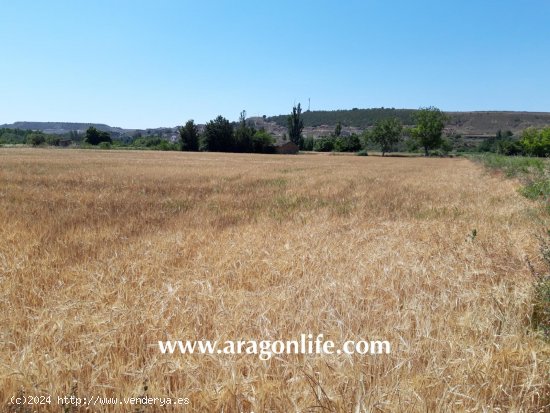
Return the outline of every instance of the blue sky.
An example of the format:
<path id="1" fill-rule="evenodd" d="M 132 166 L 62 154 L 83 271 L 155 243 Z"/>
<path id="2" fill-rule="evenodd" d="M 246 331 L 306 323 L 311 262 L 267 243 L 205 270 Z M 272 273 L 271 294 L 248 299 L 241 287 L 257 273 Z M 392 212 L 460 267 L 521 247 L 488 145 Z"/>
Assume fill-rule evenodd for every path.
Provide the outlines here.
<path id="1" fill-rule="evenodd" d="M 234 121 L 244 108 L 250 116 L 289 113 L 294 103 L 301 102 L 305 108 L 310 97 L 312 110 L 323 110 L 378 107 L 414 108 L 433 105 L 445 110 L 505 110 L 550 111 L 550 2 L 541 0 L 525 1 L 387 1 L 292 1 L 82 0 L 18 1 L 0 0 L 0 124 L 18 121 L 52 121 L 97 122 L 128 128 L 176 126 L 191 118 L 202 123 L 220 114 Z"/>

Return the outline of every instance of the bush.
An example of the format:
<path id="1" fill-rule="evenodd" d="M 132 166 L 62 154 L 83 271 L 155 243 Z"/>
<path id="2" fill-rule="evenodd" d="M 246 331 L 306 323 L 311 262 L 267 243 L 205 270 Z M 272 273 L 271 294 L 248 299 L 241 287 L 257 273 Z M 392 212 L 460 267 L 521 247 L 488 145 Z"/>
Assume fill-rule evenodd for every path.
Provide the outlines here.
<path id="1" fill-rule="evenodd" d="M 161 143 L 162 140 L 158 137 L 147 137 L 141 138 L 142 137 L 135 139 L 132 144 L 133 146 L 138 147 L 142 147 L 151 148 L 157 146 Z"/>
<path id="2" fill-rule="evenodd" d="M 99 146 L 100 149 L 111 149 L 111 143 L 107 142 L 100 142 L 98 146 Z"/>
<path id="3" fill-rule="evenodd" d="M 251 150 L 255 153 L 274 153 L 275 151 L 274 144 L 275 140 L 272 135 L 264 130 L 257 130 L 252 137 L 252 146 Z"/>
<path id="4" fill-rule="evenodd" d="M 329 152 L 333 151 L 335 147 L 335 143 L 333 138 L 327 137 L 322 137 L 318 139 L 317 139 L 314 144 L 314 151 L 323 152 Z"/>
<path id="5" fill-rule="evenodd" d="M 448 155 L 448 152 L 440 148 L 441 149 L 436 149 L 429 152 L 429 156 L 434 157 L 444 157 Z"/>
<path id="6" fill-rule="evenodd" d="M 55 135 L 48 135 L 46 138 L 46 143 L 51 146 L 59 146 L 60 140 L 61 140 L 59 136 Z"/>
<path id="7" fill-rule="evenodd" d="M 359 156 L 368 156 L 368 153 L 366 149 L 365 149 L 358 151 L 356 154 Z"/>
<path id="8" fill-rule="evenodd" d="M 421 148 L 419 143 L 417 139 L 413 137 L 409 137 L 408 139 L 405 139 L 405 147 L 407 151 L 412 153 L 419 152 Z"/>
<path id="9" fill-rule="evenodd" d="M 23 144 L 28 142 L 26 138 L 28 134 L 27 131 L 20 130 L 16 129 L 8 129 L 0 128 L 0 144 Z"/>
<path id="10" fill-rule="evenodd" d="M 361 150 L 362 146 L 360 137 L 357 134 L 353 133 L 348 137 L 346 138 L 347 140 L 347 151 L 353 152 Z"/>
<path id="11" fill-rule="evenodd" d="M 451 141 L 449 139 L 445 138 L 441 140 L 442 141 L 440 149 L 444 154 L 447 154 L 453 150 L 453 145 Z"/>
<path id="12" fill-rule="evenodd" d="M 27 136 L 27 143 L 32 145 L 33 146 L 38 146 L 45 143 L 47 141 L 46 140 L 45 136 L 41 133 L 32 133 Z"/>
<path id="13" fill-rule="evenodd" d="M 533 128 L 529 128 L 525 130 L 522 135 L 520 143 L 522 147 L 526 154 L 539 157 L 545 157 L 550 155 L 550 126 L 540 130 Z"/>
<path id="14" fill-rule="evenodd" d="M 516 156 L 523 155 L 524 151 L 522 146 L 519 141 L 510 140 L 502 141 L 497 144 L 497 153 L 502 154 L 508 156 Z"/>
<path id="15" fill-rule="evenodd" d="M 112 143 L 112 140 L 109 133 L 107 132 L 97 130 L 94 126 L 90 127 L 86 130 L 85 142 L 92 145 L 97 145 L 101 143 L 101 142 L 105 142 Z"/>
<path id="16" fill-rule="evenodd" d="M 176 151 L 180 150 L 180 145 L 178 144 L 172 143 L 166 140 L 161 140 L 161 142 L 156 146 L 152 148 L 156 150 L 167 151 Z"/>
<path id="17" fill-rule="evenodd" d="M 359 136 L 355 134 L 348 136 L 341 136 L 335 139 L 334 140 L 334 150 L 340 152 L 355 152 L 361 149 L 361 142 Z"/>
<path id="18" fill-rule="evenodd" d="M 314 150 L 315 140 L 313 137 L 309 136 L 305 138 L 304 138 L 302 142 L 302 147 L 299 149 L 306 151 L 312 151 Z"/>

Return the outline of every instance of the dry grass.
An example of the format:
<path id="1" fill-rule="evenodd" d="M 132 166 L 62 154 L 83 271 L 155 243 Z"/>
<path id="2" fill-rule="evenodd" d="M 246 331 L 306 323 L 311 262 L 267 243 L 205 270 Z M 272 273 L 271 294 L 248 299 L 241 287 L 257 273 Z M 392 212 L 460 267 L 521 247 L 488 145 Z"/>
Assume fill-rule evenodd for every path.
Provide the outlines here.
<path id="1" fill-rule="evenodd" d="M 536 205 L 518 195 L 515 182 L 486 174 L 482 167 L 463 159 L 445 159 L 197 154 L 148 152 L 0 149 L 0 346 L 0 407 L 23 387 L 27 394 L 68 395 L 75 380 L 81 395 L 140 396 L 144 379 L 149 381 L 148 395 L 189 397 L 193 405 L 185 411 L 248 412 L 334 411 L 341 412 L 457 412 L 465 411 L 542 412 L 549 404 L 549 346 L 528 330 L 532 279 L 526 264 L 526 256 L 536 263 Z M 393 354 L 377 356 L 280 356 L 264 362 L 253 356 L 160 355 L 157 340 L 178 339 L 293 339 L 309 331 L 340 342 L 350 339 L 387 339 L 393 344 Z"/>

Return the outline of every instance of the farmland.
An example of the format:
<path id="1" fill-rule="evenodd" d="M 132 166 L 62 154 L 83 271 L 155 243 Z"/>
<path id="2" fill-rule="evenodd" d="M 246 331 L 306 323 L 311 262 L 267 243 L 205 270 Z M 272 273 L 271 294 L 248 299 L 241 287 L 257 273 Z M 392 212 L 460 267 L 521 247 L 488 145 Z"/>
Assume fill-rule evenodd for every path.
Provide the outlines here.
<path id="1" fill-rule="evenodd" d="M 112 397 L 188 397 L 187 411 L 257 412 L 276 411 L 398 412 L 473 411 L 544 411 L 550 402 L 549 347 L 530 327 L 532 278 L 527 259 L 536 271 L 544 271 L 536 236 L 544 225 L 538 204 L 519 195 L 517 183 L 466 159 L 391 158 L 317 155 L 278 156 L 274 155 L 125 151 L 24 149 L 0 149 L 0 344 L 0 410 L 4 410 L 13 394 L 68 396 L 72 394 Z M 264 361 L 253 355 L 160 354 L 158 340 L 294 339 L 305 333 L 321 334 L 337 342 L 361 339 L 387 340 L 393 345 L 390 355 L 280 355 Z"/>

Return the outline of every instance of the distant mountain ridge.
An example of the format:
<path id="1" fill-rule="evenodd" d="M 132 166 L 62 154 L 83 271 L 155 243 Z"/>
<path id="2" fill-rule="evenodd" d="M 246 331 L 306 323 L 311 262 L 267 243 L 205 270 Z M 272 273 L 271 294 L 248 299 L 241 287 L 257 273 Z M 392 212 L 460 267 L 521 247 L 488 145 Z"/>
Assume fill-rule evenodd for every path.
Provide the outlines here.
<path id="1" fill-rule="evenodd" d="M 11 124 L 6 124 L 0 125 L 0 128 L 4 128 L 28 130 L 35 130 L 47 133 L 52 133 L 61 134 L 75 131 L 82 133 L 92 126 L 101 131 L 110 132 L 122 133 L 126 131 L 125 129 L 117 127 L 112 127 L 106 124 L 92 123 L 55 122 L 34 122 L 23 121 L 19 122 L 15 122 Z"/>

